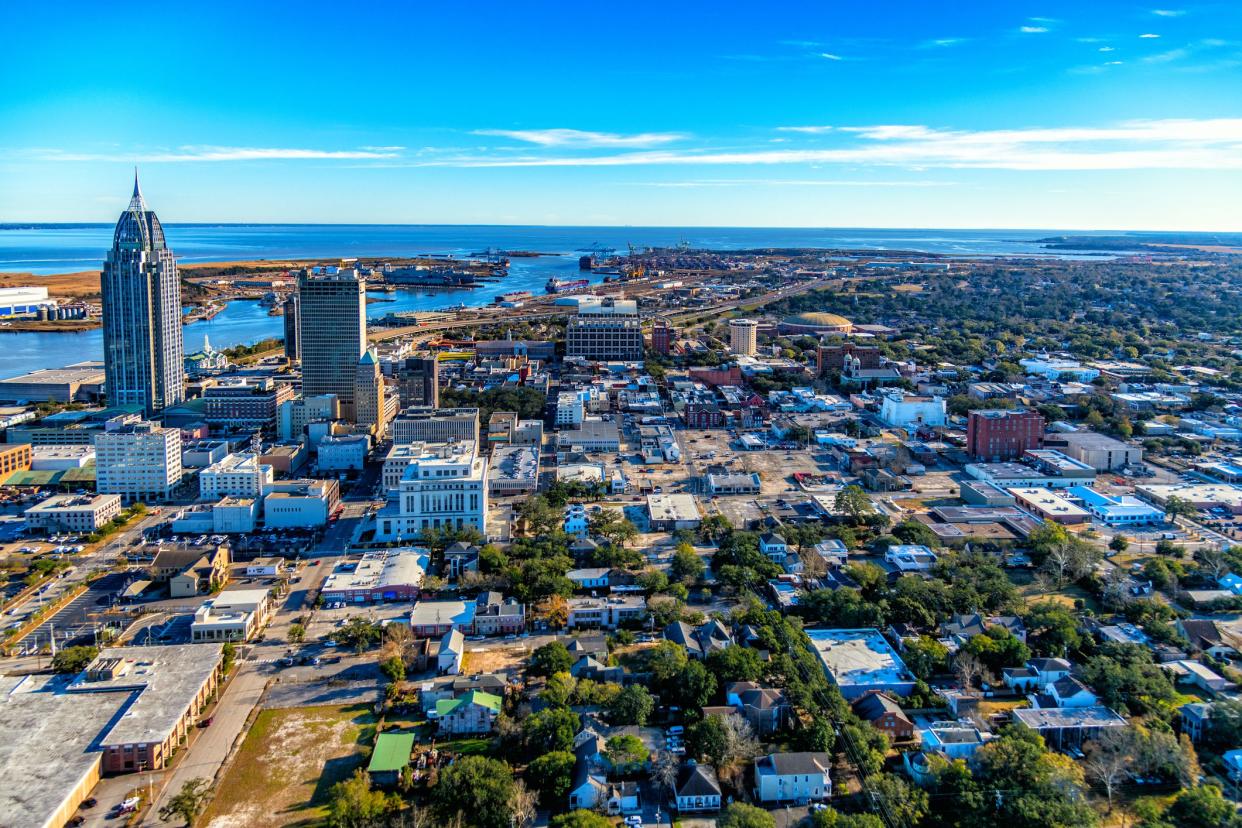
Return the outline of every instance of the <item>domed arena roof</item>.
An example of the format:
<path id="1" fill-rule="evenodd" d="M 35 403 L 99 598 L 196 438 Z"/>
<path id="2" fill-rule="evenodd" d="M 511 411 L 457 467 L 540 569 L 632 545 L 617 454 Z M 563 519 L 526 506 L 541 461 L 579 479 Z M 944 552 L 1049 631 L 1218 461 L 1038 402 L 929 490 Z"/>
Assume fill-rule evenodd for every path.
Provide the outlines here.
<path id="1" fill-rule="evenodd" d="M 849 319 L 836 314 L 825 312 L 806 312 L 783 319 L 785 325 L 796 327 L 852 330 L 853 324 Z"/>

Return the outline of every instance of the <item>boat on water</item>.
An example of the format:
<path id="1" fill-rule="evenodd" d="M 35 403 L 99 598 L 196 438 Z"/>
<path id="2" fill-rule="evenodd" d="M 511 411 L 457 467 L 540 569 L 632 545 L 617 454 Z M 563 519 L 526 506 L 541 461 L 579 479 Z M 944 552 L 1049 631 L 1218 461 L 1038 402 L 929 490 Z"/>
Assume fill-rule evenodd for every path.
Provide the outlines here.
<path id="1" fill-rule="evenodd" d="M 566 280 L 551 278 L 545 285 L 545 291 L 550 294 L 564 293 L 585 289 L 591 285 L 588 279 L 572 279 Z"/>

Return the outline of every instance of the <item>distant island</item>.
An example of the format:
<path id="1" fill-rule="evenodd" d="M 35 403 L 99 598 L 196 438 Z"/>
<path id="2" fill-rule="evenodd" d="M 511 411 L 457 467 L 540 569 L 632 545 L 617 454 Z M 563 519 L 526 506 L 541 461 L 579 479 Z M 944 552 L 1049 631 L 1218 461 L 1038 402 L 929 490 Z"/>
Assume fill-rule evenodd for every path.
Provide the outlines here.
<path id="1" fill-rule="evenodd" d="M 1242 233 L 1158 233 L 1154 232 L 1111 235 L 1069 235 L 1048 237 L 1034 240 L 1049 250 L 1161 253 L 1184 254 L 1190 250 L 1208 253 L 1242 254 Z"/>

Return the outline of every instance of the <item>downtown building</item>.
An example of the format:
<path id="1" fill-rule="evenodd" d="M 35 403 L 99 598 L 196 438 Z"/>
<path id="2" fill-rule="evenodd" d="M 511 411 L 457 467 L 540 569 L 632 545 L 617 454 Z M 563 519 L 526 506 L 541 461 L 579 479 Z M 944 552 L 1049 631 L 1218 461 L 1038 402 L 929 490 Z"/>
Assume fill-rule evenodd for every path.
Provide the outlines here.
<path id="1" fill-rule="evenodd" d="M 112 406 L 140 406 L 148 417 L 185 400 L 181 290 L 174 254 L 167 246 L 163 228 L 155 213 L 147 209 L 136 176 L 130 204 L 116 223 L 112 248 L 104 262 L 101 278 L 103 341 L 107 396 Z"/>
<path id="2" fill-rule="evenodd" d="M 415 444 L 406 460 L 406 466 L 397 487 L 396 495 L 376 515 L 375 540 L 380 542 L 416 538 L 426 529 L 451 529 L 474 528 L 485 535 L 488 503 L 488 464 L 475 441 Z"/>
<path id="3" fill-rule="evenodd" d="M 469 441 L 478 443 L 480 434 L 479 409 L 474 407 L 448 408 L 439 408 L 427 406 L 410 406 L 399 413 L 389 426 L 393 444 L 405 444 L 419 442 L 441 443 L 456 441 Z"/>
<path id="4" fill-rule="evenodd" d="M 753 356 L 757 352 L 758 344 L 758 334 L 759 322 L 749 319 L 731 319 L 728 323 L 730 338 L 730 348 L 733 353 L 739 355 Z"/>
<path id="5" fill-rule="evenodd" d="M 969 412 L 967 427 L 967 452 L 972 459 L 993 462 L 1009 461 L 1019 458 L 1027 451 L 1039 449 L 1044 441 L 1045 418 L 1036 411 L 1023 409 L 1011 410 L 998 409 L 994 410 L 974 410 Z"/>
<path id="6" fill-rule="evenodd" d="M 366 350 L 365 309 L 365 282 L 353 268 L 325 268 L 321 273 L 303 269 L 298 278 L 299 328 L 298 345 L 301 359 L 303 396 L 307 398 L 325 394 L 334 394 L 339 402 L 341 417 L 353 423 L 356 417 L 355 400 L 358 365 Z"/>
<path id="7" fill-rule="evenodd" d="M 570 318 L 566 334 L 566 356 L 601 361 L 637 361 L 643 359 L 643 337 L 636 301 L 610 298 L 584 297 L 579 302 L 577 314 Z"/>
<path id="8" fill-rule="evenodd" d="M 148 501 L 157 502 L 168 500 L 172 492 L 181 482 L 183 475 L 180 429 L 163 427 L 153 422 L 141 421 L 100 433 L 95 438 L 97 477 L 97 491 L 102 494 L 118 494 L 128 502 Z"/>

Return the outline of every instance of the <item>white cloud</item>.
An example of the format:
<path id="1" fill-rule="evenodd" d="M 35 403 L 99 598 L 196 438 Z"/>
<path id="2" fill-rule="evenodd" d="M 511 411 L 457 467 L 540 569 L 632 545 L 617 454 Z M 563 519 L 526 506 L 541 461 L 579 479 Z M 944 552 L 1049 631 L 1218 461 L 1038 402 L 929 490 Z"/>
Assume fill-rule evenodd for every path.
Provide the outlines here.
<path id="1" fill-rule="evenodd" d="M 1109 46 L 1099 47 L 1098 51 L 1103 53 L 1115 51 L 1114 47 Z"/>
<path id="2" fill-rule="evenodd" d="M 1109 126 L 1008 129 L 971 131 L 942 129 L 921 125 L 880 125 L 837 128 L 846 140 L 843 145 L 826 148 L 745 149 L 725 151 L 703 149 L 657 150 L 602 155 L 554 156 L 528 155 L 517 157 L 466 155 L 415 162 L 413 166 L 490 167 L 759 166 L 802 164 L 843 164 L 914 168 L 1050 170 L 1242 169 L 1242 118 L 1215 119 L 1174 119 L 1131 121 Z"/>
<path id="3" fill-rule="evenodd" d="M 1139 39 L 1156 39 L 1161 37 L 1161 35 L 1154 33 L 1144 33 L 1139 35 Z"/>
<path id="4" fill-rule="evenodd" d="M 841 61 L 845 59 L 841 56 L 836 54 L 824 52 L 820 54 L 822 58 L 833 61 Z"/>
<path id="5" fill-rule="evenodd" d="M 1104 65 L 1108 66 L 1123 65 L 1123 61 L 1117 60 L 1113 61 L 1107 61 Z"/>
<path id="6" fill-rule="evenodd" d="M 928 180 L 852 180 L 830 179 L 705 179 L 677 181 L 627 182 L 630 186 L 643 186 L 663 188 L 700 188 L 723 187 L 767 186 L 818 187 L 900 188 L 919 187 L 936 187 L 957 186 L 957 182 Z"/>
<path id="7" fill-rule="evenodd" d="M 1183 16 L 1186 12 L 1183 10 L 1159 9 L 1154 9 L 1151 14 L 1162 17 L 1170 18 Z"/>
<path id="8" fill-rule="evenodd" d="M 927 41 L 920 45 L 924 48 L 941 48 L 950 47 L 962 44 L 968 41 L 968 38 L 954 37 L 947 37 L 945 38 L 940 38 Z"/>
<path id="9" fill-rule="evenodd" d="M 242 161 L 263 160 L 334 160 L 387 159 L 400 157 L 399 147 L 366 147 L 353 150 L 328 150 L 293 148 L 269 148 L 214 146 L 183 146 L 173 150 L 118 153 L 71 152 L 53 149 L 36 151 L 33 155 L 36 160 L 50 161 L 150 163 Z"/>
<path id="10" fill-rule="evenodd" d="M 777 131 L 807 134 L 822 134 L 830 132 L 834 130 L 834 126 L 824 125 L 811 125 L 807 126 L 784 126 L 776 127 Z"/>
<path id="11" fill-rule="evenodd" d="M 519 141 L 548 147 L 585 148 L 614 148 L 658 146 L 680 140 L 687 136 L 680 133 L 655 133 L 623 134 L 587 131 L 564 128 L 533 130 L 506 130 L 496 129 L 476 130 L 471 134 L 504 137 Z"/>
<path id="12" fill-rule="evenodd" d="M 1049 31 L 1048 27 L 1040 26 L 1035 26 L 1025 25 L 1020 27 L 1019 31 L 1023 33 L 1045 33 Z"/>

